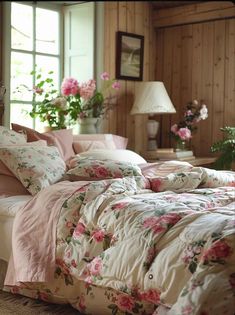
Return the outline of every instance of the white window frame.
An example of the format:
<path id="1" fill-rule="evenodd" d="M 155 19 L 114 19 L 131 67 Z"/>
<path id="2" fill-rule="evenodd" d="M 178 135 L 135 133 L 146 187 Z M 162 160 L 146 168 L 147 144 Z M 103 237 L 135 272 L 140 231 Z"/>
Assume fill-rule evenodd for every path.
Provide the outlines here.
<path id="1" fill-rule="evenodd" d="M 4 121 L 4 126 L 10 127 L 10 81 L 11 59 L 11 51 L 22 52 L 30 53 L 33 57 L 33 64 L 35 65 L 35 55 L 52 56 L 49 54 L 40 53 L 33 50 L 32 52 L 21 50 L 11 48 L 11 2 L 4 1 L 3 6 L 3 17 L 4 21 L 3 38 L 3 81 L 6 88 L 6 93 L 4 99 L 5 104 Z M 46 2 L 39 2 L 41 1 L 35 3 L 22 1 L 17 3 L 23 4 L 34 7 L 33 13 L 35 18 L 36 8 L 50 9 L 59 13 L 59 39 L 60 37 L 59 51 L 58 55 L 52 55 L 58 57 L 59 61 L 59 83 L 61 82 L 63 73 L 63 45 L 64 41 L 63 34 L 63 22 L 62 5 L 54 4 Z M 14 103 L 14 101 L 11 102 Z"/>

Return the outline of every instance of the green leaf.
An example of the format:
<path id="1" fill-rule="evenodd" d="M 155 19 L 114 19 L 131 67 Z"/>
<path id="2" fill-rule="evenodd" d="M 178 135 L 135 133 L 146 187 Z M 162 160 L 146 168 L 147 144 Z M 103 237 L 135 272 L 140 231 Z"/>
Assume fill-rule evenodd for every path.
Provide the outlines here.
<path id="1" fill-rule="evenodd" d="M 196 270 L 197 266 L 196 262 L 192 261 L 191 262 L 189 265 L 189 271 L 193 274 Z"/>

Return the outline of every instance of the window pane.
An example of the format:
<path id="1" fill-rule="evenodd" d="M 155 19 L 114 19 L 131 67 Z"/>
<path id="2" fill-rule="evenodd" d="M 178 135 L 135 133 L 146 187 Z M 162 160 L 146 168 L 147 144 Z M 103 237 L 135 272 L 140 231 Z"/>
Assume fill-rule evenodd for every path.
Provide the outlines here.
<path id="1" fill-rule="evenodd" d="M 48 10 L 37 8 L 36 11 L 36 51 L 39 52 L 47 53 L 52 54 L 58 54 L 59 52 L 59 43 L 58 39 L 59 27 L 59 14 L 56 12 Z"/>
<path id="2" fill-rule="evenodd" d="M 11 94 L 11 100 L 18 100 L 31 101 L 32 99 L 32 91 L 28 91 L 27 87 L 31 90 L 33 86 L 33 78 L 30 74 L 33 68 L 33 60 L 32 55 L 28 54 L 12 52 L 11 55 L 11 84 L 10 88 Z M 17 92 L 17 87 L 18 87 L 21 86 L 21 92 Z M 23 87 L 22 85 L 23 83 L 26 87 Z"/>
<path id="3" fill-rule="evenodd" d="M 27 104 L 11 104 L 11 111 L 10 121 L 11 123 L 15 123 L 32 128 L 33 128 L 33 120 L 28 113 L 31 109 L 31 105 Z"/>
<path id="4" fill-rule="evenodd" d="M 50 75 L 50 78 L 52 78 L 55 85 L 55 89 L 58 89 L 59 87 L 59 59 L 56 57 L 52 57 L 36 55 L 36 61 L 37 69 L 41 71 L 43 79 L 47 78 L 48 76 L 48 72 L 53 71 L 53 74 Z"/>
<path id="5" fill-rule="evenodd" d="M 33 11 L 31 6 L 30 6 L 19 4 L 12 2 L 11 19 L 11 46 L 15 49 L 32 50 L 33 46 L 32 34 L 33 32 Z"/>

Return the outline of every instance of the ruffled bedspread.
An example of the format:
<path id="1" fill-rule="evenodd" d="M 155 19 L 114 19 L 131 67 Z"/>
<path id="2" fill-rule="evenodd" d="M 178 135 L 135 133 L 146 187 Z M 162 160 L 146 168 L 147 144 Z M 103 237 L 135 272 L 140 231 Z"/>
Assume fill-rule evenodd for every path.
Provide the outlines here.
<path id="1" fill-rule="evenodd" d="M 89 182 L 60 182 L 42 191 L 17 213 L 13 231 L 13 253 L 5 284 L 6 290 L 58 303 L 69 303 L 85 314 L 101 315 L 130 314 L 155 315 L 159 314 L 178 315 L 234 315 L 235 302 L 235 173 L 218 172 L 201 168 L 194 168 L 189 172 L 176 173 L 159 177 L 145 178 L 140 176 Z M 98 296 L 102 290 L 102 299 Z"/>

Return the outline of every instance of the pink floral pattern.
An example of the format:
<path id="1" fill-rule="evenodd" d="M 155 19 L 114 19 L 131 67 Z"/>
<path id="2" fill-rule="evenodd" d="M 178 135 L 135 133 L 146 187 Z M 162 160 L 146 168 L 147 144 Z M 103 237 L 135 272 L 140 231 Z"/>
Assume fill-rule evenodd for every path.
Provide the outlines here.
<path id="1" fill-rule="evenodd" d="M 169 190 L 159 193 L 147 190 L 143 182 L 134 177 L 86 182 L 83 187 L 74 191 L 68 199 L 64 200 L 57 226 L 56 264 L 54 278 L 51 283 L 28 283 L 23 287 L 13 288 L 19 293 L 50 301 L 68 302 L 81 312 L 95 315 L 98 307 L 98 313 L 106 315 L 146 315 L 157 314 L 158 305 L 171 307 L 171 314 L 188 315 L 221 315 L 220 311 L 213 312 L 220 304 L 229 315 L 235 294 L 235 277 L 233 272 L 234 250 L 233 242 L 235 230 L 233 213 L 234 191 L 233 187 L 226 187 L 193 189 L 194 182 L 189 190 L 179 194 Z M 210 300 L 211 287 L 216 288 L 213 292 L 213 301 L 220 301 L 203 305 L 205 293 Z M 219 220 L 220 224 L 210 224 L 214 220 Z"/>
<path id="2" fill-rule="evenodd" d="M 233 250 L 224 240 L 216 240 L 209 249 L 205 251 L 202 257 L 202 260 L 204 264 L 209 264 L 214 263 L 225 264 L 227 258 L 232 254 Z"/>
<path id="3" fill-rule="evenodd" d="M 70 169 L 67 173 L 67 175 L 74 175 L 80 177 L 96 179 L 113 178 L 120 178 L 130 176 L 142 176 L 141 169 L 136 165 L 131 163 L 125 162 L 121 162 L 110 160 L 99 160 L 92 158 L 87 158 L 77 157 L 70 161 Z"/>
<path id="4" fill-rule="evenodd" d="M 27 190 L 33 195 L 37 194 L 41 190 L 55 183 L 61 179 L 65 172 L 66 168 L 65 163 L 61 157 L 57 148 L 53 146 L 35 146 L 14 146 L 4 147 L 0 148 L 0 158 L 6 165 L 22 183 Z"/>

